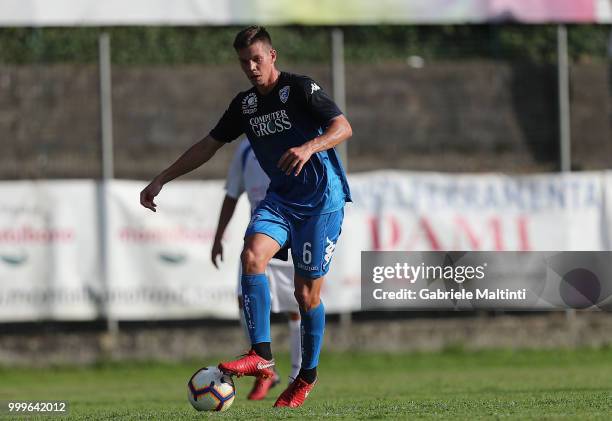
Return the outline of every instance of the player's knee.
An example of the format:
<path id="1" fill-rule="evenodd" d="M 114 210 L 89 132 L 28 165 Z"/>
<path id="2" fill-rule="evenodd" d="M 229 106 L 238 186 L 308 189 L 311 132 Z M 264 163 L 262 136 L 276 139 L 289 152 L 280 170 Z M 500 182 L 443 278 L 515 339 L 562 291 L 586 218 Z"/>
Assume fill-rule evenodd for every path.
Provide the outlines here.
<path id="1" fill-rule="evenodd" d="M 307 289 L 302 289 L 300 290 L 295 290 L 294 294 L 299 306 L 302 311 L 308 311 L 318 305 L 320 301 L 320 297 L 312 291 Z"/>
<path id="2" fill-rule="evenodd" d="M 265 258 L 262 254 L 257 252 L 251 248 L 247 248 L 249 247 L 243 249 L 241 256 L 242 267 L 245 274 L 250 274 L 265 273 L 265 268 L 267 263 Z"/>

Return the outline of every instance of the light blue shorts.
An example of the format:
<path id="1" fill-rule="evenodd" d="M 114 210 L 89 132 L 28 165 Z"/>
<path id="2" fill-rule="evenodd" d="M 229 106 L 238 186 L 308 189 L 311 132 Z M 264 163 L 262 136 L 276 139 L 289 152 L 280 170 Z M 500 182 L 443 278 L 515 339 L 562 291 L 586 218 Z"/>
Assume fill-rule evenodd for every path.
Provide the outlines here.
<path id="1" fill-rule="evenodd" d="M 274 239 L 281 247 L 290 246 L 296 274 L 312 279 L 324 276 L 328 271 L 338 238 L 341 232 L 341 227 L 344 215 L 344 209 L 319 215 L 303 215 L 294 213 L 280 206 L 268 199 L 264 199 L 255 210 L 246 231 L 245 238 L 255 233 L 262 233 Z"/>

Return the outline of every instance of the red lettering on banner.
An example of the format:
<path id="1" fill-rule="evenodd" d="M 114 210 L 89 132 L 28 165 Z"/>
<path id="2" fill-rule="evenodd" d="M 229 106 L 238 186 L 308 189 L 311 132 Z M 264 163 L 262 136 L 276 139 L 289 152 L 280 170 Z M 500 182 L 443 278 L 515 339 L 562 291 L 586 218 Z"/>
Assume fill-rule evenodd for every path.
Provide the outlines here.
<path id="1" fill-rule="evenodd" d="M 443 228 L 434 229 L 435 225 L 433 219 L 423 216 L 419 217 L 415 224 L 409 224 L 409 227 L 402 227 L 402 222 L 395 215 L 386 215 L 382 218 L 368 217 L 371 236 L 371 250 L 430 250 L 434 251 L 453 250 L 488 250 L 501 251 L 508 250 L 527 251 L 531 249 L 528 227 L 528 218 L 524 215 L 513 219 L 497 216 L 471 223 L 465 216 L 456 216 L 451 220 L 450 231 L 439 231 Z M 443 229 L 448 230 L 449 228 L 446 224 Z M 445 239 L 451 243 L 445 243 Z"/>
<path id="2" fill-rule="evenodd" d="M 428 218 L 424 217 L 420 217 L 418 221 L 416 229 L 414 233 L 411 237 L 408 243 L 408 250 L 414 250 L 413 245 L 419 238 L 423 233 L 429 245 L 431 251 L 439 251 L 443 250 L 434 230 L 429 222 Z"/>
<path id="3" fill-rule="evenodd" d="M 456 219 L 456 224 L 459 228 L 458 235 L 462 231 L 466 234 L 469 241 L 469 250 L 481 250 L 482 240 L 484 238 L 479 238 L 474 231 L 471 226 L 465 218 L 458 216 Z M 498 251 L 504 250 L 502 228 L 500 217 L 494 217 L 489 220 L 487 225 L 491 226 L 491 231 L 494 247 L 493 245 L 493 250 Z M 457 234 L 455 237 L 455 244 L 453 249 L 459 249 L 463 248 L 459 242 Z"/>
<path id="4" fill-rule="evenodd" d="M 400 228 L 397 219 L 393 216 L 387 216 L 389 217 L 382 218 L 370 217 L 369 222 L 372 241 L 371 250 L 375 251 L 382 250 L 392 250 L 398 248 L 400 237 Z M 387 222 L 390 228 L 391 236 L 390 241 L 383 245 L 382 240 L 382 222 Z"/>
<path id="5" fill-rule="evenodd" d="M 520 251 L 528 251 L 532 249 L 530 245 L 527 224 L 528 220 L 526 216 L 522 216 L 518 218 L 518 228 L 520 247 Z"/>
<path id="6" fill-rule="evenodd" d="M 502 229 L 502 221 L 498 218 L 493 218 L 490 222 L 493 232 L 494 245 L 494 249 L 499 251 L 504 250 L 504 247 L 502 239 L 503 238 Z"/>
<path id="7" fill-rule="evenodd" d="M 459 229 L 456 232 L 455 239 L 455 243 L 452 249 L 458 249 L 462 248 L 459 242 L 460 238 L 458 238 L 462 230 L 466 234 L 470 244 L 470 249 L 475 250 L 480 250 L 480 240 L 473 231 L 471 227 L 467 221 L 462 217 L 457 217 L 455 222 Z"/>
<path id="8" fill-rule="evenodd" d="M 64 243 L 73 241 L 75 237 L 74 231 L 72 229 L 56 228 L 37 228 L 26 225 L 25 226 L 13 228 L 5 229 L 0 228 L 0 243 Z"/>
<path id="9" fill-rule="evenodd" d="M 123 227 L 119 232 L 119 238 L 125 242 L 145 243 L 160 242 L 192 242 L 211 243 L 214 238 L 214 231 L 209 229 L 194 229 L 182 227 L 160 228 L 145 228 Z"/>

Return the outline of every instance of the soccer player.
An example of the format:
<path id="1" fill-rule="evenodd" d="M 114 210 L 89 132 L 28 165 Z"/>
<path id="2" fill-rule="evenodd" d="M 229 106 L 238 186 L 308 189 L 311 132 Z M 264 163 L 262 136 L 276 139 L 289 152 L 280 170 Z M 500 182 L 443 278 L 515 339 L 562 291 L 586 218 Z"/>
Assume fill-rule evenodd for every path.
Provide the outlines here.
<path id="1" fill-rule="evenodd" d="M 295 270 L 294 280 L 295 294 L 300 308 L 302 336 L 302 364 L 298 376 L 277 399 L 274 407 L 297 407 L 302 405 L 315 384 L 325 322 L 324 306 L 320 299 L 320 293 L 341 229 L 345 203 L 351 200 L 348 185 L 342 165 L 334 147 L 352 136 L 351 125 L 335 104 L 311 78 L 277 70 L 275 63 L 277 55 L 266 29 L 253 25 L 238 33 L 233 43 L 243 71 L 253 85 L 251 89 L 239 93 L 231 102 L 221 119 L 208 135 L 189 149 L 170 166 L 153 179 L 141 193 L 140 204 L 153 211 L 157 208 L 154 199 L 166 183 L 198 167 L 209 160 L 222 145 L 245 133 L 259 162 L 271 181 L 265 198 L 256 209 L 247 228 L 241 255 L 244 313 L 252 345 L 251 350 L 240 359 L 219 364 L 221 371 L 239 376 L 272 377 L 274 364 L 270 343 L 270 293 L 265 271 L 270 259 L 284 246 L 290 246 Z"/>
<path id="2" fill-rule="evenodd" d="M 216 268 L 219 256 L 223 260 L 223 250 L 222 239 L 226 228 L 234 213 L 239 197 L 245 192 L 250 203 L 252 215 L 260 202 L 264 199 L 270 180 L 261 167 L 248 140 L 244 138 L 236 150 L 229 169 L 225 186 L 226 194 L 221 208 L 218 225 L 211 253 L 211 260 Z M 271 292 L 271 311 L 275 313 L 285 312 L 288 317 L 290 344 L 291 366 L 290 382 L 294 381 L 298 374 L 301 364 L 301 346 L 299 309 L 294 294 L 293 277 L 294 279 L 293 263 L 287 253 L 287 249 L 283 249 L 278 255 L 271 259 L 266 270 L 266 274 Z M 279 383 L 279 377 L 277 372 L 274 378 L 258 377 L 255 382 L 251 391 L 247 397 L 251 400 L 259 400 L 264 399 L 270 388 Z M 239 277 L 237 289 L 238 301 L 243 325 L 248 337 L 248 331 L 244 317 L 241 281 Z"/>

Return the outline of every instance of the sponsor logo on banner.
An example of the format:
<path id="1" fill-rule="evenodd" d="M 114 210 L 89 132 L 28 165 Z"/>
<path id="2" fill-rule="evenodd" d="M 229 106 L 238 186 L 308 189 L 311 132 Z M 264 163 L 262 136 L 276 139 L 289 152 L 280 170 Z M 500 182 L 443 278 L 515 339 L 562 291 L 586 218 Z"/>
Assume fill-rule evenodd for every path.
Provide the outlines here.
<path id="1" fill-rule="evenodd" d="M 27 262 L 28 258 L 28 257 L 27 253 L 23 252 L 19 254 L 11 253 L 4 253 L 0 254 L 0 260 L 9 265 L 14 266 L 18 266 L 23 264 Z"/>
<path id="2" fill-rule="evenodd" d="M 214 233 L 211 229 L 191 228 L 183 226 L 152 228 L 125 226 L 119 230 L 119 238 L 122 242 L 145 243 L 153 243 L 157 242 L 162 243 L 177 242 L 210 243 L 214 238 Z"/>
<path id="3" fill-rule="evenodd" d="M 182 264 L 186 262 L 188 257 L 185 253 L 159 252 L 158 255 L 159 260 L 164 263 L 175 265 Z"/>
<path id="4" fill-rule="evenodd" d="M 597 221 L 602 220 L 603 185 L 598 177 L 591 174 L 578 174 L 571 177 L 549 176 L 523 176 L 507 177 L 489 174 L 483 175 L 428 176 L 418 173 L 407 173 L 406 177 L 391 172 L 365 178 L 356 177 L 359 181 L 351 180 L 351 189 L 354 201 L 359 207 L 370 232 L 368 250 L 404 250 L 408 251 L 431 250 L 476 250 L 519 251 L 559 249 L 567 250 L 602 249 L 601 227 Z M 579 234 L 570 228 L 576 224 L 582 227 Z"/>
<path id="5" fill-rule="evenodd" d="M 0 262 L 13 267 L 21 266 L 27 263 L 30 259 L 30 246 L 36 245 L 47 246 L 55 244 L 68 244 L 73 242 L 75 238 L 74 230 L 70 228 L 63 228 L 59 227 L 53 228 L 35 226 L 46 224 L 46 221 L 52 218 L 49 211 L 44 209 L 38 208 L 19 207 L 15 208 L 4 208 L 0 209 L 0 220 L 6 218 L 10 220 L 14 218 L 15 213 L 19 214 L 21 219 L 27 217 L 29 221 L 21 225 L 0 227 Z"/>
<path id="6" fill-rule="evenodd" d="M 96 207 L 95 182 L 91 180 L 64 180 L 60 181 L 38 180 L 36 181 L 0 182 L 0 196 L 4 198 L 0 204 L 0 321 L 59 320 L 88 320 L 99 316 L 100 303 L 105 298 L 98 295 L 100 283 L 99 239 L 96 224 Z"/>
<path id="7" fill-rule="evenodd" d="M 8 244 L 41 243 L 39 244 L 58 243 L 64 243 L 74 241 L 74 233 L 73 229 L 57 228 L 52 229 L 48 228 L 37 228 L 27 225 L 21 227 L 0 229 L 0 243 Z"/>
<path id="8" fill-rule="evenodd" d="M 493 215 L 476 221 L 464 215 L 456 215 L 448 218 L 442 227 L 435 217 L 422 215 L 412 220 L 407 220 L 399 215 L 385 214 L 381 216 L 369 216 L 368 220 L 371 242 L 370 250 L 430 250 L 434 251 L 449 250 L 491 250 L 502 251 L 506 250 L 527 251 L 533 249 L 533 235 L 530 231 L 529 217 L 525 216 L 509 216 Z"/>

